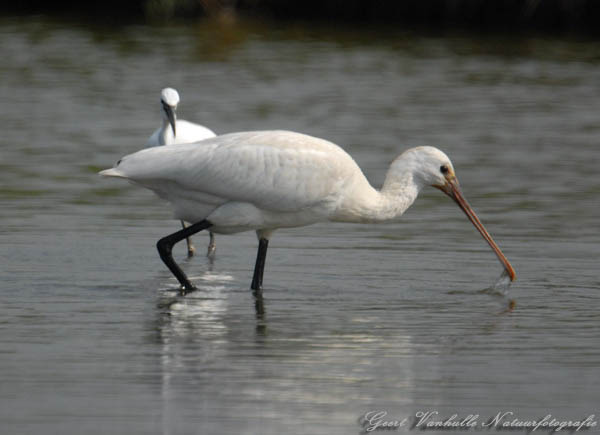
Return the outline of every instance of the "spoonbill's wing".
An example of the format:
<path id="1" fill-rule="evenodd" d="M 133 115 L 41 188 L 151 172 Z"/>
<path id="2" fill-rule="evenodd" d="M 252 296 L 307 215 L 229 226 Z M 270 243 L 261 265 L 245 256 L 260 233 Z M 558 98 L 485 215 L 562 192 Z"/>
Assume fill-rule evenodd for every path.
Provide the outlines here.
<path id="1" fill-rule="evenodd" d="M 297 133 L 282 131 L 232 133 L 205 140 L 198 144 L 186 144 L 146 149 L 123 158 L 115 168 L 102 172 L 102 175 L 122 177 L 155 191 L 158 195 L 172 202 L 177 197 L 216 204 L 231 201 L 248 202 L 262 209 L 278 211 L 296 211 L 325 202 L 338 200 L 344 185 L 364 176 L 352 158 L 338 146 L 328 141 Z"/>

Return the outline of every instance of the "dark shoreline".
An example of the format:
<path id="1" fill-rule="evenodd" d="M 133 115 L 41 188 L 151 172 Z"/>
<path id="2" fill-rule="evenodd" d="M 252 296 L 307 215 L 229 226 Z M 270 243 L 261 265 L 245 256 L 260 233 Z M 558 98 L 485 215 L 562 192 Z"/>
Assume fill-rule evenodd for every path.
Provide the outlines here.
<path id="1" fill-rule="evenodd" d="M 23 0 L 19 2 L 5 3 L 0 9 L 0 15 L 7 16 L 47 15 L 57 17 L 75 17 L 91 22 L 126 25 L 136 23 L 162 24 L 174 21 L 182 22 L 196 20 L 209 16 L 245 16 L 285 21 L 318 21 L 322 23 L 344 23 L 354 25 L 394 25 L 402 29 L 440 32 L 453 31 L 464 31 L 478 33 L 532 32 L 554 35 L 575 35 L 600 36 L 600 2 L 592 0 L 429 0 L 361 0 L 302 0 L 134 0 L 126 1 L 106 0 L 102 2 L 79 2 L 71 0 L 58 0 L 51 2 L 40 0 Z"/>

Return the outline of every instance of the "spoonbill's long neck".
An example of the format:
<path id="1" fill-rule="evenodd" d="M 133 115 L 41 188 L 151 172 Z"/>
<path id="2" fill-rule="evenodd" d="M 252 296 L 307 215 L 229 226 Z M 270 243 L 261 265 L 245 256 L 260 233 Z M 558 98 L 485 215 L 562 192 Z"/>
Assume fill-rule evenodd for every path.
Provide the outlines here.
<path id="1" fill-rule="evenodd" d="M 407 172 L 399 176 L 397 173 L 392 176 L 389 172 L 379 194 L 379 212 L 383 219 L 381 220 L 392 220 L 401 216 L 413 203 L 416 199 L 422 187 L 419 183 L 416 182 L 412 172 Z"/>
<path id="2" fill-rule="evenodd" d="M 412 172 L 407 172 L 399 176 L 397 173 L 392 176 L 389 172 L 381 191 L 375 189 L 365 180 L 366 183 L 360 183 L 355 188 L 352 195 L 344 202 L 342 212 L 336 220 L 340 220 L 348 222 L 382 222 L 394 220 L 399 217 L 410 207 L 417 197 L 422 186 L 415 181 Z"/>

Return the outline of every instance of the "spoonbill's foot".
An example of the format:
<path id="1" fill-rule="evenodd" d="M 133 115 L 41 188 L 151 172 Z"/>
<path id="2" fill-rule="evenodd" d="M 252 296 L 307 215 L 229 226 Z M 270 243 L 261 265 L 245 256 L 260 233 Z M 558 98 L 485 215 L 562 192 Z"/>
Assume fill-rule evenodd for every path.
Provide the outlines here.
<path id="1" fill-rule="evenodd" d="M 258 290 L 254 290 L 253 293 L 255 300 L 255 308 L 257 319 L 264 320 L 265 311 L 263 298 L 262 294 L 262 290 L 256 291 Z"/>
<path id="2" fill-rule="evenodd" d="M 194 286 L 189 287 L 183 286 L 181 286 L 180 289 L 180 294 L 181 296 L 185 296 L 188 294 L 198 290 L 198 288 Z"/>

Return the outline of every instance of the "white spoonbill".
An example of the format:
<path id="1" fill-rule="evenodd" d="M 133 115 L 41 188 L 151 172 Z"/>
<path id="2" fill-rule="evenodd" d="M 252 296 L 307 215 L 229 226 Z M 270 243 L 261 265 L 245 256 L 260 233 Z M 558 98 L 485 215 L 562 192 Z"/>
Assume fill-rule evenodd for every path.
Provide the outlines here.
<path id="1" fill-rule="evenodd" d="M 372 187 L 355 161 L 340 147 L 328 141 L 298 133 L 285 131 L 258 131 L 227 134 L 203 141 L 201 147 L 194 144 L 149 148 L 124 157 L 113 168 L 99 172 L 104 176 L 124 178 L 149 189 L 172 204 L 175 217 L 195 224 L 158 240 L 157 247 L 161 258 L 181 284 L 181 293 L 185 294 L 196 289 L 172 258 L 172 246 L 184 238 L 206 228 L 223 235 L 255 229 L 259 241 L 258 252 L 251 287 L 258 295 L 262 289 L 263 274 L 268 243 L 273 231 L 279 228 L 304 226 L 323 221 L 360 223 L 393 221 L 399 218 L 415 200 L 420 190 L 428 185 L 438 188 L 455 200 L 497 255 L 511 280 L 516 278 L 514 270 L 463 196 L 451 162 L 443 152 L 433 147 L 418 147 L 407 150 L 394 160 L 379 191 Z"/>
<path id="2" fill-rule="evenodd" d="M 164 88 L 161 92 L 161 104 L 162 126 L 155 131 L 147 141 L 146 146 L 155 146 L 197 142 L 207 138 L 215 137 L 217 135 L 213 131 L 201 125 L 192 123 L 184 120 L 177 120 L 176 111 L 180 99 L 177 90 L 170 88 Z M 208 256 L 213 256 L 216 249 L 213 232 L 211 230 L 210 235 L 210 239 L 207 251 Z M 195 249 L 189 237 L 188 236 L 187 241 L 188 256 L 193 256 Z M 181 223 L 184 229 L 186 224 L 182 219 Z"/>

